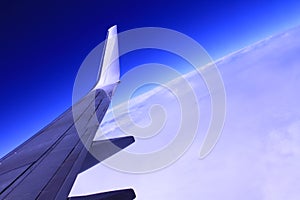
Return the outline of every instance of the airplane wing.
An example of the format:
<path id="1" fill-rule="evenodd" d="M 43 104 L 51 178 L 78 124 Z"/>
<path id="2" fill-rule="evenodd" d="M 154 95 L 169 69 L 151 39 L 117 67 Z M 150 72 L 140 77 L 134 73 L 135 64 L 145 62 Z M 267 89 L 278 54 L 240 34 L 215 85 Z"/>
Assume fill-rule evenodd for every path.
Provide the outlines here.
<path id="1" fill-rule="evenodd" d="M 106 112 L 110 103 L 113 92 L 119 81 L 119 64 L 118 60 L 113 62 L 109 59 L 116 58 L 118 51 L 117 28 L 114 26 L 109 30 L 102 62 L 99 68 L 98 80 L 94 87 L 86 96 L 25 142 L 2 158 L 0 161 L 0 199 L 21 199 L 25 200 L 40 199 L 135 199 L 135 195 L 133 190 L 129 188 L 124 190 L 114 191 L 86 196 L 76 197 L 68 197 L 70 191 L 76 178 L 78 173 L 88 169 L 101 161 L 111 156 L 134 142 L 134 138 L 130 136 L 108 140 L 97 141 L 93 141 L 96 131 Z M 99 154 L 96 159 L 88 152 L 95 152 Z M 75 117 L 72 115 L 75 110 L 79 115 Z M 107 63 L 112 63 L 109 67 Z M 90 147 L 88 151 L 85 147 Z"/>

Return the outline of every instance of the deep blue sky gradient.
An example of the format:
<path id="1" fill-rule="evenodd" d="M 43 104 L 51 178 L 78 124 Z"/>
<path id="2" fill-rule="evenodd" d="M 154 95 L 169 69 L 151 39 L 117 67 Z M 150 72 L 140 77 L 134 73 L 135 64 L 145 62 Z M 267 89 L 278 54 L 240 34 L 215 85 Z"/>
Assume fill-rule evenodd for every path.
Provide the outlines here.
<path id="1" fill-rule="evenodd" d="M 300 24 L 300 1 L 250 1 L 246 3 L 242 1 L 166 1 L 162 0 L 142 1 L 101 1 L 97 0 L 81 1 L 13 1 L 6 0 L 0 2 L 0 22 L 1 28 L 0 37 L 1 51 L 0 67 L 1 88 L 0 157 L 20 144 L 56 117 L 72 104 L 72 90 L 77 71 L 86 55 L 99 43 L 105 39 L 107 29 L 111 26 L 117 24 L 119 32 L 134 28 L 149 26 L 155 26 L 169 28 L 185 33 L 199 42 L 215 60 L 221 57 L 264 38 Z M 136 64 L 130 62 L 134 59 L 130 59 L 121 66 L 123 74 Z M 144 62 L 141 56 L 136 58 L 136 62 Z"/>

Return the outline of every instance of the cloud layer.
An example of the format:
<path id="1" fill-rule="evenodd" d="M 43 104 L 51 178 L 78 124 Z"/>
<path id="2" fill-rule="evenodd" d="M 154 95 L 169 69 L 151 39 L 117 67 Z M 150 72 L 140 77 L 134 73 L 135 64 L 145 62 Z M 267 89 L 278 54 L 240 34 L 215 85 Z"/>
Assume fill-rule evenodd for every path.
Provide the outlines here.
<path id="1" fill-rule="evenodd" d="M 204 84 L 195 73 L 191 72 L 186 77 L 196 89 L 200 112 L 200 125 L 197 137 L 187 152 L 175 164 L 156 172 L 138 175 L 119 172 L 100 164 L 79 176 L 70 195 L 83 194 L 132 187 L 136 192 L 138 199 L 234 199 L 265 200 L 298 199 L 300 195 L 300 111 L 299 106 L 300 92 L 300 28 L 296 28 L 284 33 L 264 40 L 223 58 L 216 63 L 223 77 L 227 95 L 227 118 L 221 138 L 212 153 L 203 160 L 198 160 L 200 147 L 210 119 L 210 100 Z M 142 126 L 152 122 L 146 112 L 154 104 L 163 104 L 165 109 L 171 111 L 176 102 L 166 90 L 158 88 L 143 95 L 132 101 L 128 114 L 124 109 L 123 115 L 115 116 L 130 129 L 131 122 L 121 120 L 126 115 L 130 115 L 133 121 Z M 173 110 L 173 116 L 166 124 L 164 135 L 152 137 L 148 140 L 137 140 L 136 144 L 129 147 L 128 151 L 142 153 L 164 147 L 177 134 L 172 132 L 172 126 L 179 110 Z M 122 133 L 115 124 L 115 120 L 109 112 L 102 126 L 103 130 L 109 137 L 118 136 Z"/>

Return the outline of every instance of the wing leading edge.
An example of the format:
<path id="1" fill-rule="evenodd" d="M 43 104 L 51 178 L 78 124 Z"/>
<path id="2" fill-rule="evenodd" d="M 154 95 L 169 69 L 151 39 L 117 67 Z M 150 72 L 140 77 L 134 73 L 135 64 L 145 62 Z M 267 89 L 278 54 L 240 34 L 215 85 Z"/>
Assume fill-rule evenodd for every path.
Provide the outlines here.
<path id="1" fill-rule="evenodd" d="M 97 129 L 105 114 L 110 103 L 111 98 L 119 80 L 118 42 L 117 35 L 117 27 L 113 26 L 109 30 L 102 62 L 99 68 L 99 78 L 93 89 L 81 100 L 67 110 L 48 125 L 0 160 L 0 199 L 63 199 L 67 199 L 70 191 L 78 173 L 88 169 L 100 162 L 94 158 L 85 147 L 90 147 L 90 151 L 100 154 L 101 161 L 111 156 L 134 142 L 134 138 L 130 136 L 116 139 L 99 141 L 93 141 Z M 80 197 L 70 197 L 70 199 L 134 199 L 135 195 L 132 189 L 116 191 Z M 74 117 L 73 114 L 74 110 L 81 115 Z M 80 132 L 75 124 L 80 124 Z"/>

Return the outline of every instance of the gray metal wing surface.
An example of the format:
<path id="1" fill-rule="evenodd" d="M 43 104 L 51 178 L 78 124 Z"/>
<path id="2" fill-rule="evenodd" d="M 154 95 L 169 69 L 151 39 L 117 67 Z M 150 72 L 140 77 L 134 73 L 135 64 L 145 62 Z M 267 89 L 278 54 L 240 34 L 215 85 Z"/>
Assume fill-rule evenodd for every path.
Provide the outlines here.
<path id="1" fill-rule="evenodd" d="M 113 58 L 118 54 L 118 46 L 116 25 L 108 30 L 108 38 L 105 49 L 102 63 L 99 70 L 99 78 L 93 89 L 82 99 L 29 139 L 2 158 L 0 160 L 0 199 L 23 199 L 27 200 L 36 199 L 119 199 L 134 199 L 135 195 L 133 190 L 129 188 L 127 190 L 113 191 L 105 193 L 79 197 L 68 197 L 69 193 L 78 174 L 83 171 L 88 169 L 103 160 L 111 156 L 134 142 L 134 138 L 130 136 L 99 141 L 93 141 L 97 130 L 109 106 L 113 92 L 119 80 L 119 62 L 114 62 L 109 66 L 105 66 Z M 96 160 L 89 152 L 97 152 L 99 155 Z M 79 114 L 76 116 L 72 115 L 74 111 Z"/>

